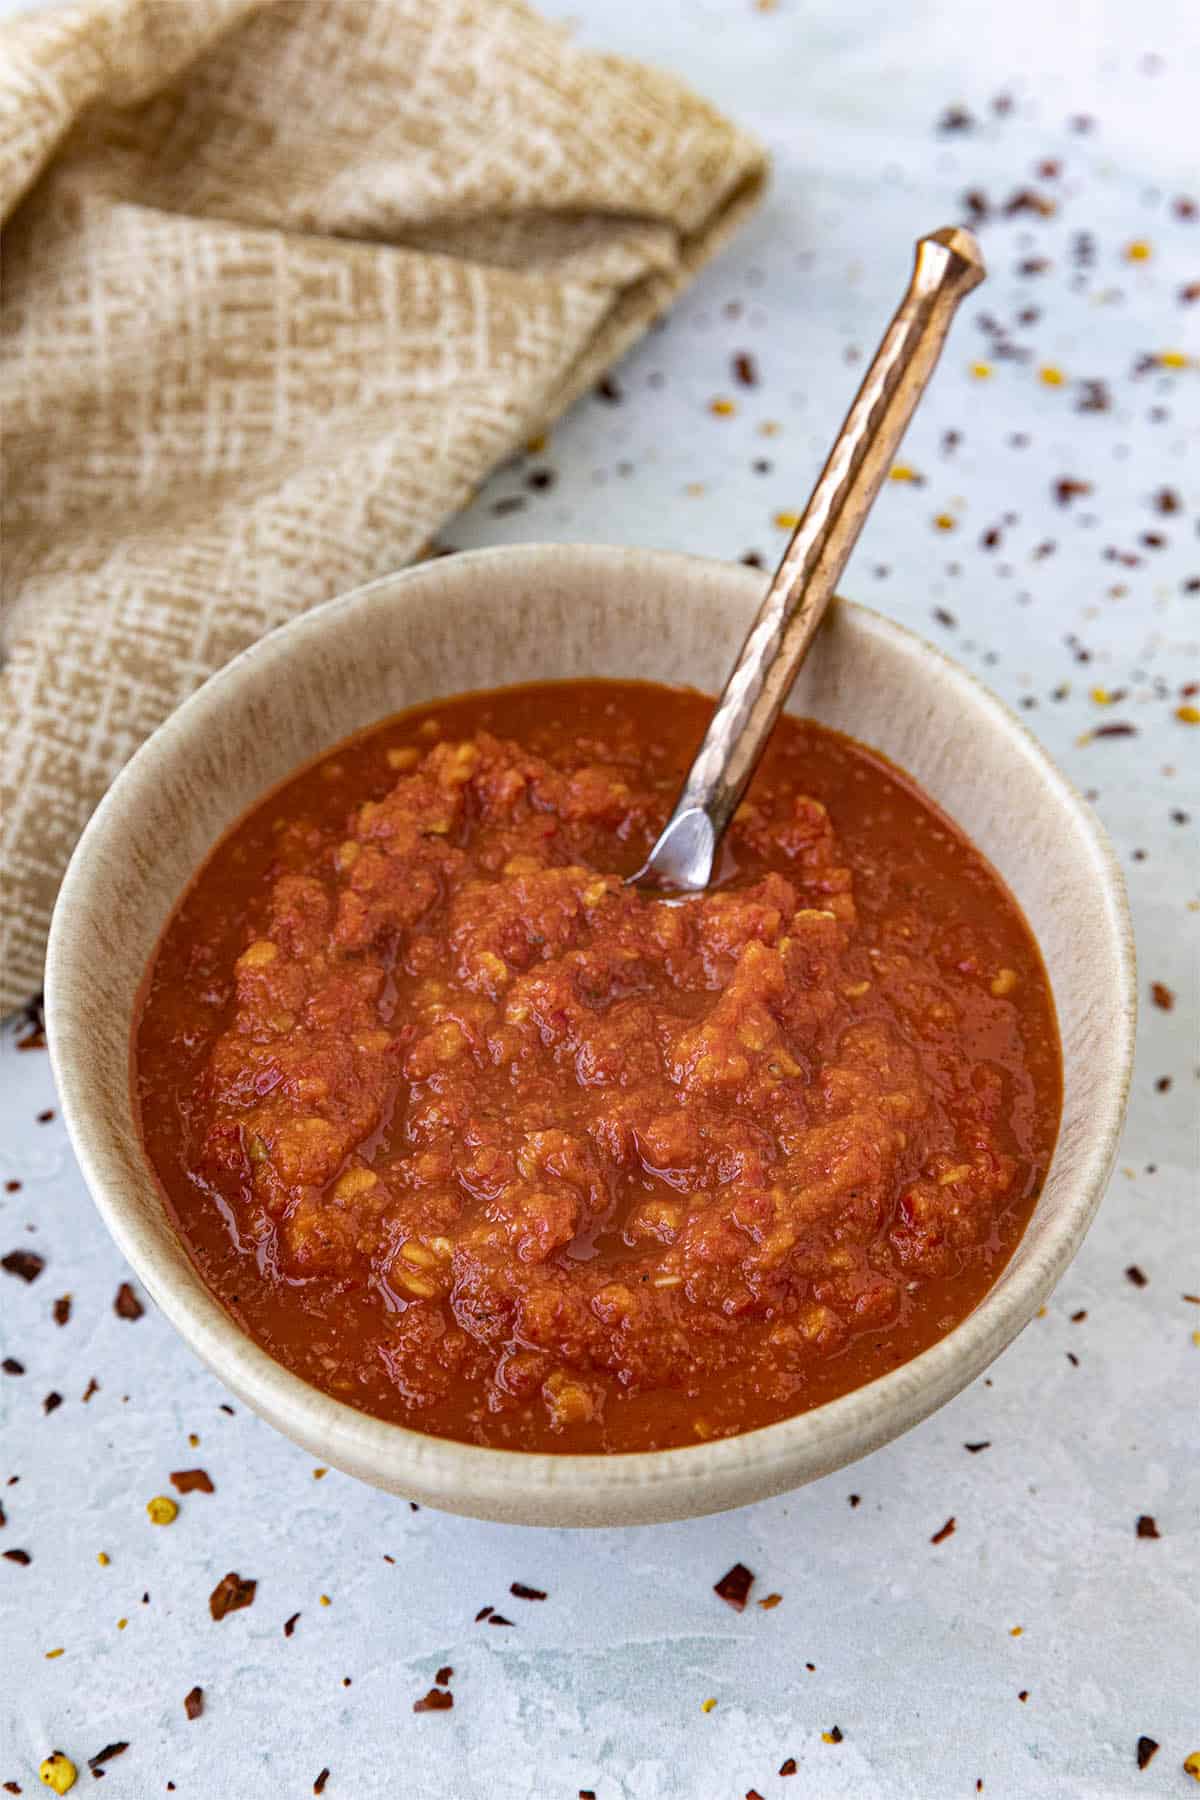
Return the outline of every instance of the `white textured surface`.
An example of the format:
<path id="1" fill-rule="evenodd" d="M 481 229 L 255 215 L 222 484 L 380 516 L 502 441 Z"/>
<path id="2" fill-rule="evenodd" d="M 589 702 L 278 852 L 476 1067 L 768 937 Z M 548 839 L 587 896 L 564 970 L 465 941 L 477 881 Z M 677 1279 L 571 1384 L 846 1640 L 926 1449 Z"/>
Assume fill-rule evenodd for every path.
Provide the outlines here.
<path id="1" fill-rule="evenodd" d="M 1049 1308 L 979 1384 L 898 1444 L 799 1496 L 684 1526 L 578 1536 L 481 1525 L 409 1509 L 333 1474 L 314 1483 L 309 1461 L 224 1398 L 156 1315 L 124 1323 L 110 1309 L 122 1269 L 67 1156 L 43 1054 L 0 1050 L 0 1181 L 0 1251 L 36 1247 L 48 1266 L 32 1286 L 0 1273 L 0 1352 L 24 1363 L 24 1376 L 0 1375 L 0 1549 L 27 1548 L 30 1566 L 0 1562 L 0 1778 L 36 1792 L 39 1757 L 59 1745 L 80 1764 L 112 1739 L 131 1744 L 106 1775 L 114 1795 L 304 1795 L 325 1765 L 329 1793 L 421 1800 L 597 1795 L 603 1800 L 912 1796 L 1072 1796 L 1187 1793 L 1181 1758 L 1200 1747 L 1196 1413 L 1200 1272 L 1196 1225 L 1197 730 L 1175 719 L 1182 684 L 1200 676 L 1200 473 L 1200 372 L 1130 374 L 1142 353 L 1200 351 L 1200 305 L 1179 305 L 1179 288 L 1200 278 L 1200 223 L 1172 215 L 1175 195 L 1200 196 L 1200 29 L 1172 4 L 1012 8 L 752 5 L 588 2 L 570 7 L 590 41 L 669 63 L 766 137 L 776 157 L 776 188 L 759 220 L 617 376 L 624 403 L 585 402 L 537 462 L 559 476 L 550 491 L 527 491 L 522 467 L 496 478 L 449 543 L 576 537 L 773 556 L 783 543 L 772 514 L 799 506 L 854 387 L 846 347 L 869 353 L 899 290 L 914 235 L 958 215 L 964 187 L 1001 199 L 1026 184 L 1060 197 L 1055 219 L 1024 215 L 983 229 L 994 277 L 968 307 L 1010 326 L 1022 305 L 1043 315 L 1012 335 L 1034 353 L 977 383 L 966 370 L 989 341 L 966 317 L 904 454 L 928 482 L 888 488 L 843 587 L 933 637 L 1010 699 L 1098 806 L 1127 870 L 1142 956 L 1143 1031 L 1121 1169 L 1086 1246 Z M 142 1508 L 175 1468 L 206 1467 L 217 1493 L 185 1497 L 175 1525 L 156 1531 Z M 735 1616 L 709 1590 L 739 1558 L 783 1604 Z M 254 1607 L 212 1624 L 206 1596 L 228 1568 L 259 1580 Z M 444 1662 L 455 1666 L 453 1712 L 414 1717 L 411 1705 Z M 1080 378 L 1108 381 L 1112 411 L 1076 411 Z M 959 102 L 981 121 L 975 131 L 939 137 L 934 121 Z M 1073 291 L 1072 236 L 1096 237 L 1084 291 Z M 1050 490 L 1062 475 L 1092 481 L 1095 492 L 1060 509 Z M 729 357 L 750 350 L 761 386 L 738 388 Z M 516 1621 L 512 1631 L 471 1622 L 489 1601 Z M 1169 484 L 1184 510 L 1159 517 L 1148 498 Z M 1114 720 L 1136 724 L 1137 735 L 1077 741 Z M 509 1598 L 512 1579 L 548 1590 L 544 1604 Z M 1163 1747 L 1139 1774 L 1134 1749 L 1143 1732 Z M 206 1714 L 188 1723 L 182 1695 L 203 1686 Z M 991 551 L 979 539 L 1008 512 L 1018 515 Z M 1175 991 L 1170 1013 L 1148 1003 L 1152 980 Z M 1095 685 L 1129 694 L 1107 709 L 1088 699 Z M 58 1329 L 49 1308 L 69 1291 L 73 1317 Z M 1140 1513 L 1155 1515 L 1160 1539 L 1134 1536 Z M 1151 244 L 1149 262 L 1122 259 L 1133 239 Z M 1108 545 L 1141 556 L 1132 567 L 1104 559 Z M 1020 278 L 1020 261 L 1045 256 L 1051 269 Z M 1038 382 L 1042 363 L 1064 370 L 1063 387 Z M 950 1514 L 958 1529 L 939 1547 L 928 1540 Z M 724 394 L 739 403 L 732 419 L 707 411 Z M 988 112 L 997 92 L 1015 96 L 1011 115 Z M 1046 156 L 1063 164 L 1057 180 L 1034 175 Z M 946 429 L 964 434 L 951 458 L 939 450 Z"/>

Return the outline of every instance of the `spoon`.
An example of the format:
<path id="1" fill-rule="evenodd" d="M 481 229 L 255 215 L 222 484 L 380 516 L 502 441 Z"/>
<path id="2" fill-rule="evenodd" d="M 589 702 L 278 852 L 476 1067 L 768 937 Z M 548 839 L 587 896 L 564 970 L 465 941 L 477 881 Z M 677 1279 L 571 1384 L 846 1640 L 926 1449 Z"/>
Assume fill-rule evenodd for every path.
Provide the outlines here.
<path id="1" fill-rule="evenodd" d="M 710 884 L 722 837 L 744 794 L 910 420 L 934 370 L 959 302 L 986 276 L 976 237 L 966 228 L 948 226 L 918 240 L 911 282 L 870 366 L 743 645 L 669 820 L 641 869 L 629 884 L 682 897 L 701 892 Z"/>

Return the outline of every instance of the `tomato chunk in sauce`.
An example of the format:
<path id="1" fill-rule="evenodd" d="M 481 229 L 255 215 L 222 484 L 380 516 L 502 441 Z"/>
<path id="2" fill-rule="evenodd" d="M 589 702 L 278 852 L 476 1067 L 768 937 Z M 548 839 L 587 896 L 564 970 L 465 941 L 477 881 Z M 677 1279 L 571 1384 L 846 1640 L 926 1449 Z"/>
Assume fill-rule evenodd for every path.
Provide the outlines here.
<path id="1" fill-rule="evenodd" d="M 813 724 L 784 718 L 730 833 L 724 877 L 707 895 L 672 906 L 623 886 L 659 832 L 712 708 L 700 694 L 637 683 L 583 682 L 466 695 L 395 719 L 341 746 L 266 798 L 219 844 L 171 918 L 149 969 L 135 1030 L 132 1073 L 146 1149 L 190 1254 L 210 1288 L 261 1346 L 310 1382 L 361 1409 L 437 1434 L 510 1449 L 612 1452 L 691 1444 L 775 1421 L 852 1389 L 917 1354 L 967 1314 L 996 1278 L 1023 1231 L 1051 1158 L 1060 1108 L 1060 1055 L 1052 999 L 1036 945 L 1014 901 L 982 856 L 905 776 L 868 749 Z"/>

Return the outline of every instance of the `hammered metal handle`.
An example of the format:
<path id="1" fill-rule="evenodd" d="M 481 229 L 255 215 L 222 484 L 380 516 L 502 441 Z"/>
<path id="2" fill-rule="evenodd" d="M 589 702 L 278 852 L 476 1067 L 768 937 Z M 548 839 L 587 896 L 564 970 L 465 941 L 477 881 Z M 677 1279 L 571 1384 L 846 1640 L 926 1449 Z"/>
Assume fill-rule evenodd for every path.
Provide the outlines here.
<path id="1" fill-rule="evenodd" d="M 971 231 L 948 226 L 918 240 L 911 282 L 869 368 L 727 682 L 673 813 L 635 883 L 688 893 L 709 885 L 720 840 L 743 796 L 909 422 L 936 364 L 959 303 L 986 275 L 981 253 Z"/>

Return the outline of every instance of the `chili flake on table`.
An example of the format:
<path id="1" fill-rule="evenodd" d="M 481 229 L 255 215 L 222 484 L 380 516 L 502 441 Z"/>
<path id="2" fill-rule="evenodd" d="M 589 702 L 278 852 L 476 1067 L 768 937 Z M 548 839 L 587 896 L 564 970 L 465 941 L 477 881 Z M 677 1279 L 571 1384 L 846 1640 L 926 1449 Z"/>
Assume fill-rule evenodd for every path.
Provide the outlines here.
<path id="1" fill-rule="evenodd" d="M 178 907 L 150 966 L 134 1042 L 135 1092 L 147 1150 L 191 1255 L 214 1293 L 265 1348 L 309 1381 L 356 1406 L 434 1433 L 514 1449 L 633 1451 L 726 1436 L 822 1403 L 906 1361 L 969 1312 L 1005 1266 L 1036 1200 L 1057 1132 L 1061 1077 L 1053 1004 L 1037 948 L 1011 896 L 971 844 L 900 772 L 864 747 L 809 723 L 784 719 L 730 832 L 721 880 L 703 896 L 676 907 L 624 886 L 661 827 L 711 710 L 702 695 L 636 683 L 579 682 L 464 696 L 391 721 L 341 746 L 268 797 L 218 847 Z"/>
<path id="2" fill-rule="evenodd" d="M 231 1612 L 253 1605 L 257 1584 L 256 1579 L 242 1578 L 236 1571 L 230 1571 L 220 1580 L 210 1596 L 209 1607 L 213 1621 L 219 1621 Z"/>

